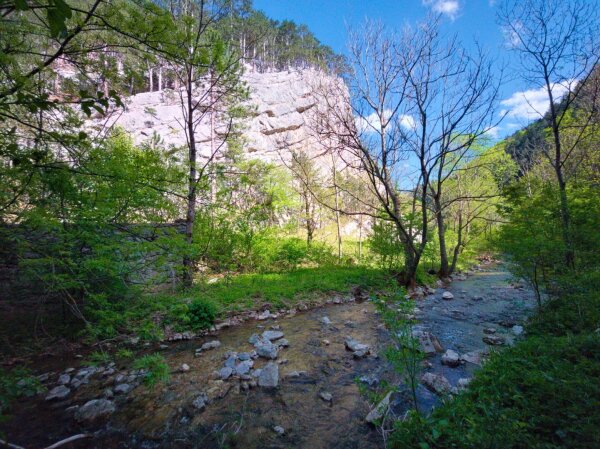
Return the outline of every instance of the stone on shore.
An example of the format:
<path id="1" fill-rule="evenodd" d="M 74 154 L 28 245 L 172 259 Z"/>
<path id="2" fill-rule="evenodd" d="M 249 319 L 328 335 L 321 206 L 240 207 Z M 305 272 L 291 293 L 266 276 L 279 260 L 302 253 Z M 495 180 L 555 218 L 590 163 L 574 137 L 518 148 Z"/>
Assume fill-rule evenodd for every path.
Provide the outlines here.
<path id="1" fill-rule="evenodd" d="M 96 399 L 89 401 L 77 409 L 74 415 L 77 422 L 91 422 L 96 420 L 99 418 L 107 416 L 115 412 L 116 408 L 114 402 L 107 399 Z"/>
<path id="2" fill-rule="evenodd" d="M 258 377 L 258 385 L 262 387 L 271 388 L 277 388 L 279 381 L 279 367 L 276 363 L 270 362 L 262 368 Z"/>
<path id="3" fill-rule="evenodd" d="M 459 354 L 455 351 L 451 349 L 448 349 L 442 356 L 441 360 L 442 364 L 443 364 L 450 367 L 457 367 L 460 363 L 460 358 Z"/>

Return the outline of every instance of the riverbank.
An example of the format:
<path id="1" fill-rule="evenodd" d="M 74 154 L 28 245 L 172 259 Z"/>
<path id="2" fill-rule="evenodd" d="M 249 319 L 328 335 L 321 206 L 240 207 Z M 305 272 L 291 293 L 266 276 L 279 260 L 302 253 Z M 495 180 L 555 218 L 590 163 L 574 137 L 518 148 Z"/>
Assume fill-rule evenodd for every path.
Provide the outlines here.
<path id="1" fill-rule="evenodd" d="M 159 353 L 169 367 L 171 377 L 167 383 L 149 387 L 143 383 L 145 373 L 131 368 L 131 364 L 119 359 L 90 369 L 72 362 L 47 374 L 45 384 L 50 392 L 62 385 L 70 391 L 64 395 L 48 399 L 48 392 L 14 406 L 12 420 L 1 427 L 9 439 L 26 447 L 40 447 L 78 433 L 94 435 L 70 447 L 187 447 L 217 447 L 224 442 L 246 448 L 273 447 L 316 448 L 372 448 L 382 444 L 377 431 L 364 420 L 371 408 L 355 381 L 360 378 L 374 390 L 387 381 L 391 386 L 398 382 L 396 374 L 381 354 L 389 338 L 373 304 L 364 296 L 346 302 L 332 294 L 322 306 L 305 311 L 265 316 L 260 320 L 250 320 L 195 340 L 151 343 L 149 347 L 142 346 L 137 355 Z M 478 365 L 465 360 L 453 368 L 441 362 L 444 352 L 450 348 L 462 355 L 487 348 L 484 329 L 497 325 L 497 335 L 509 337 L 512 330 L 498 325 L 510 314 L 520 321 L 527 308 L 514 308 L 517 303 L 529 304 L 529 292 L 511 285 L 509 275 L 491 264 L 417 302 L 421 329 L 436 335 L 444 349 L 429 356 L 422 372 L 446 377 L 452 388 L 458 388 L 458 378 L 469 378 Z M 438 395 L 424 386 L 419 389 L 423 399 L 432 406 L 438 402 Z M 442 298 L 448 291 L 455 296 L 451 301 Z"/>

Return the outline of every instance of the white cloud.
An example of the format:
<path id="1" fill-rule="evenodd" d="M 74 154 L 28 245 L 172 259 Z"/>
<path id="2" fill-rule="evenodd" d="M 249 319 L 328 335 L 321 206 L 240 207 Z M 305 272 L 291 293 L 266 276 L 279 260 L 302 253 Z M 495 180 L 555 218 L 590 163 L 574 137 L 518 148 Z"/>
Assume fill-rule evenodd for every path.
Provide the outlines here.
<path id="1" fill-rule="evenodd" d="M 381 131 L 381 123 L 377 114 L 374 112 L 366 117 L 356 117 L 356 124 L 359 131 L 364 133 L 377 132 Z M 399 118 L 400 127 L 401 126 L 406 129 L 414 129 L 416 125 L 415 121 L 413 117 L 409 115 L 401 115 Z M 386 109 L 384 112 L 385 115 L 388 115 L 392 113 L 392 111 Z"/>
<path id="2" fill-rule="evenodd" d="M 447 16 L 453 21 L 456 17 L 460 9 L 460 4 L 458 0 L 423 0 L 423 5 L 427 7 L 431 7 L 434 12 L 443 14 Z"/>
<path id="3" fill-rule="evenodd" d="M 499 126 L 493 126 L 485 132 L 485 135 L 489 137 L 489 138 L 496 139 L 499 137 L 502 130 L 503 129 Z"/>
<path id="4" fill-rule="evenodd" d="M 412 116 L 408 115 L 402 115 L 400 118 L 400 124 L 403 128 L 413 130 L 416 128 L 416 124 L 415 120 Z"/>
<path id="5" fill-rule="evenodd" d="M 549 105 L 548 95 L 545 86 L 540 88 L 513 93 L 509 98 L 501 101 L 501 105 L 505 108 L 500 112 L 506 115 L 509 119 L 529 121 L 537 119 L 544 115 L 548 111 Z M 574 82 L 570 81 L 563 84 L 556 83 L 552 86 L 552 90 L 555 101 L 559 101 L 565 93 L 574 87 Z"/>

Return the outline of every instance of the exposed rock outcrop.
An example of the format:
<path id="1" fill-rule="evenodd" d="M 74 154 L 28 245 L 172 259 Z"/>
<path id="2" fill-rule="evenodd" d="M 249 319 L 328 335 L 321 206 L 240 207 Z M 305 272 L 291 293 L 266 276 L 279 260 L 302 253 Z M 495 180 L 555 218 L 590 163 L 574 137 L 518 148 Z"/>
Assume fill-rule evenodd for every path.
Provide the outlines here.
<path id="1" fill-rule="evenodd" d="M 313 156 L 323 151 L 309 126 L 314 120 L 310 118 L 319 107 L 320 99 L 315 93 L 316 86 L 321 85 L 324 78 L 327 82 L 342 83 L 339 79 L 331 77 L 318 70 L 307 69 L 302 71 L 288 71 L 260 73 L 250 71 L 244 74 L 242 78 L 249 90 L 249 100 L 245 103 L 249 111 L 249 116 L 242 125 L 242 133 L 245 147 L 249 157 L 277 163 L 290 154 L 290 150 L 307 152 Z M 126 110 L 115 110 L 109 119 L 96 120 L 93 124 L 99 128 L 107 124 L 120 126 L 132 134 L 138 144 L 158 134 L 166 146 L 182 146 L 186 144 L 185 134 L 182 128 L 182 114 L 179 91 L 167 89 L 160 91 L 140 93 L 125 100 Z M 200 154 L 206 156 L 210 154 L 210 130 L 208 114 L 196 129 L 196 138 L 200 148 Z M 223 123 L 216 123 L 214 135 L 221 140 L 228 131 Z M 202 97 L 202 90 L 198 91 L 198 97 Z"/>

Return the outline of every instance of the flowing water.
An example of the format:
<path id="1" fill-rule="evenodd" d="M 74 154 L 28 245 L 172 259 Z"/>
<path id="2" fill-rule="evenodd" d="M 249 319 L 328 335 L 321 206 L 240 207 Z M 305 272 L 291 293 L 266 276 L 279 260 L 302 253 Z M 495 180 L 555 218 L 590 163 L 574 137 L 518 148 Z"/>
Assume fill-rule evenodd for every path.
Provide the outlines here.
<path id="1" fill-rule="evenodd" d="M 355 380 L 362 376 L 393 383 L 399 380 L 384 358 L 378 356 L 390 340 L 372 304 L 368 302 L 335 304 L 263 321 L 249 321 L 200 340 L 172 343 L 166 347 L 150 349 L 160 351 L 173 371 L 169 383 L 151 388 L 140 385 L 128 393 L 114 396 L 116 411 L 106 419 L 83 425 L 73 419 L 74 407 L 94 398 L 101 398 L 106 388 L 115 388 L 114 376 L 93 375 L 89 384 L 83 385 L 62 402 L 45 402 L 43 396 L 24 400 L 13 409 L 14 419 L 0 425 L 8 440 L 28 448 L 38 448 L 74 434 L 85 432 L 93 435 L 63 448 L 204 448 L 237 447 L 246 449 L 261 448 L 382 448 L 382 441 L 375 428 L 366 423 L 364 418 L 370 409 L 368 402 L 359 392 Z M 483 329 L 492 327 L 511 344 L 512 339 L 511 326 L 519 322 L 533 305 L 531 292 L 509 286 L 510 276 L 499 266 L 490 266 L 489 270 L 475 272 L 463 281 L 454 281 L 448 289 L 455 295 L 452 301 L 441 300 L 442 289 L 418 302 L 420 326 L 437 336 L 444 347 L 463 353 L 487 348 L 482 341 Z M 254 333 L 261 333 L 274 327 L 284 333 L 290 345 L 280 351 L 276 362 L 279 368 L 279 384 L 277 388 L 252 387 L 252 381 L 242 381 L 238 378 L 220 379 L 214 373 L 222 368 L 228 352 L 249 352 L 254 349 L 247 339 Z M 445 375 L 454 386 L 460 377 L 470 377 L 477 365 L 468 362 L 453 369 L 441 364 L 440 354 L 427 359 L 432 364 L 428 370 Z M 371 346 L 371 355 L 356 359 L 344 346 L 347 336 Z M 423 410 L 436 403 L 436 396 L 420 387 L 419 396 Z M 221 342 L 220 347 L 195 356 L 195 351 L 203 342 L 215 339 Z M 211 401 L 202 411 L 194 407 L 193 401 L 204 392 Z M 262 358 L 254 360 L 254 368 L 261 368 L 268 362 Z M 275 426 L 283 427 L 285 433 L 281 435 L 274 431 Z M 182 373 L 178 368 L 185 363 L 191 368 Z M 331 401 L 322 399 L 321 393 L 330 393 Z M 326 326 L 321 321 L 326 315 L 332 323 Z M 56 372 L 49 387 L 55 386 Z"/>

